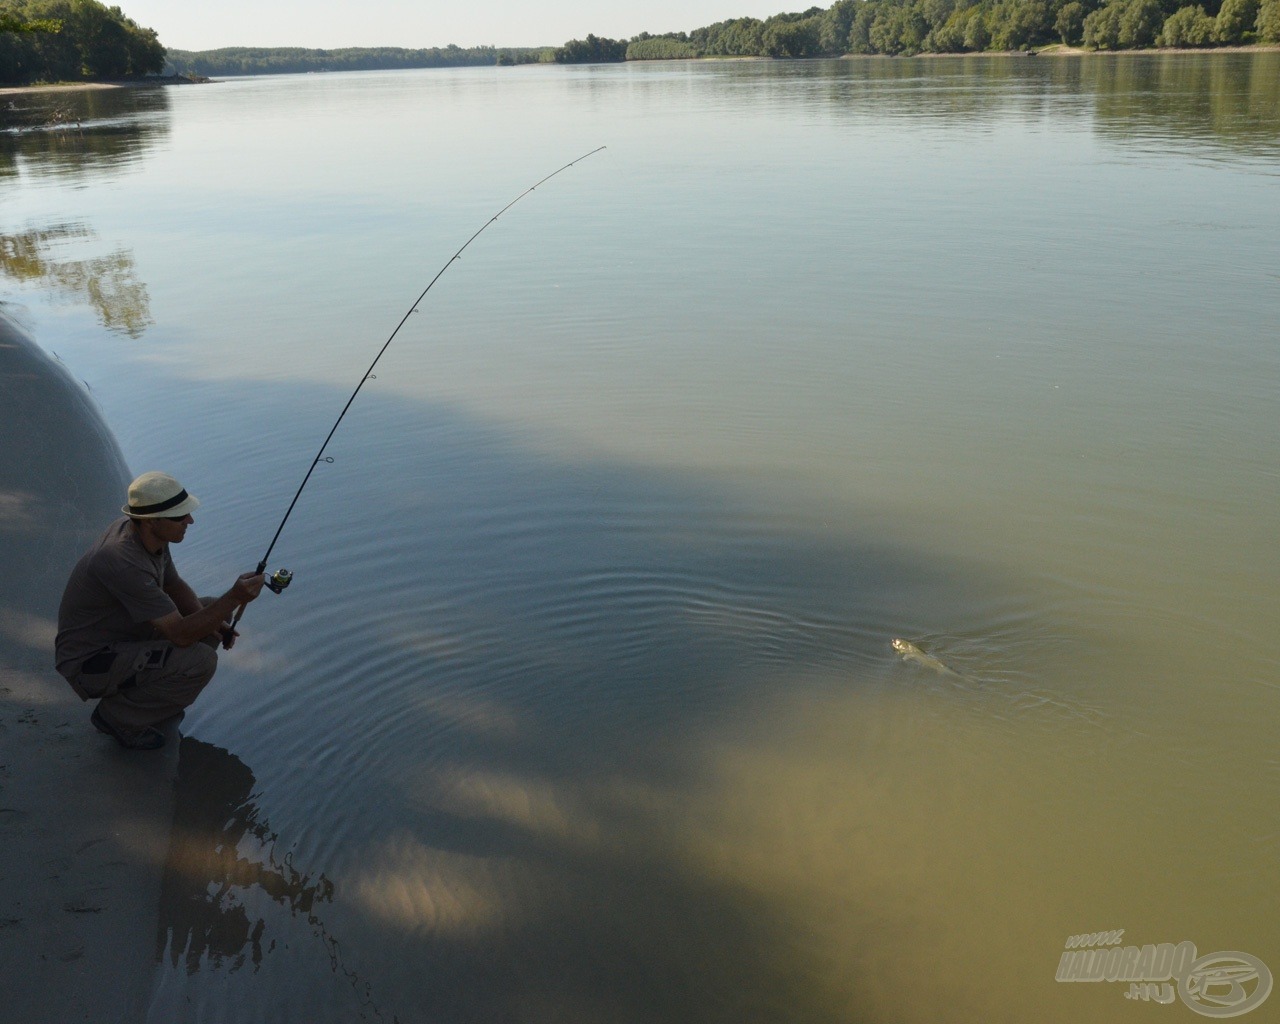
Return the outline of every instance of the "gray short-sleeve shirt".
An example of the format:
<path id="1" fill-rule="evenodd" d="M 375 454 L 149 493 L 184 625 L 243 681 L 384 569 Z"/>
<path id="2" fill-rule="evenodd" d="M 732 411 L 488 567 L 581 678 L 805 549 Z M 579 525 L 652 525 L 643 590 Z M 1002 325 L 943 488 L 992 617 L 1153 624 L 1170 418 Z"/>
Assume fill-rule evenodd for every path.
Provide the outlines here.
<path id="1" fill-rule="evenodd" d="M 154 639 L 156 633 L 150 623 L 178 609 L 164 589 L 165 582 L 177 575 L 167 547 L 159 554 L 151 554 L 144 546 L 131 519 L 123 516 L 109 526 L 77 563 L 68 580 L 59 609 L 55 656 L 57 670 L 69 679 L 77 673 L 80 661 L 116 642 Z"/>

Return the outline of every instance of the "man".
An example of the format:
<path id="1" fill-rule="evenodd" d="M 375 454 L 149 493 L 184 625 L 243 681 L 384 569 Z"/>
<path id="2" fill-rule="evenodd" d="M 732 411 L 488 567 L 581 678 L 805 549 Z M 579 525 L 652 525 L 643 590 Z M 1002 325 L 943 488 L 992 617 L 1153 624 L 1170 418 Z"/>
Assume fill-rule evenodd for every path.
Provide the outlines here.
<path id="1" fill-rule="evenodd" d="M 265 582 L 261 574 L 245 573 L 218 599 L 200 599 L 176 571 L 168 547 L 183 540 L 199 501 L 168 474 L 148 471 L 131 482 L 123 517 L 110 525 L 73 568 L 60 605 L 56 643 L 56 667 L 83 700 L 100 700 L 91 717 L 92 724 L 129 749 L 157 749 L 165 738 L 156 726 L 178 715 L 193 702 L 216 671 L 218 643 L 230 650 L 237 635 L 229 623 L 237 608 L 257 598 Z"/>

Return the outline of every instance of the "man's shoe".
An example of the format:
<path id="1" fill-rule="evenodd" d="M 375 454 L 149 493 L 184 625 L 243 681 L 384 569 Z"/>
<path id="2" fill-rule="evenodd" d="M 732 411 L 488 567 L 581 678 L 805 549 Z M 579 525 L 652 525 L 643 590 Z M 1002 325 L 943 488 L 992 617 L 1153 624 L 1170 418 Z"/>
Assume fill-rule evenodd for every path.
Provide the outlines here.
<path id="1" fill-rule="evenodd" d="M 109 724 L 100 713 L 99 708 L 95 708 L 91 716 L 91 722 L 98 731 L 111 736 L 122 746 L 128 749 L 139 750 L 150 750 L 157 749 L 163 746 L 165 741 L 164 736 L 154 728 L 147 728 L 135 735 L 129 735 L 121 732 Z"/>

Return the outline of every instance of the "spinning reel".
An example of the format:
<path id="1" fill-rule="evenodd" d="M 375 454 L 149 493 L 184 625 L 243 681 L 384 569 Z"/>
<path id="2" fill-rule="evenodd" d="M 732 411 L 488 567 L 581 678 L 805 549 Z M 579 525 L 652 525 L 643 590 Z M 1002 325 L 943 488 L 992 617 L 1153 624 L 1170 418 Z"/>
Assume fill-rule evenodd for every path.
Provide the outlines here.
<path id="1" fill-rule="evenodd" d="M 288 569 L 281 568 L 265 578 L 264 585 L 274 593 L 280 594 L 289 586 L 292 581 L 293 575 Z"/>

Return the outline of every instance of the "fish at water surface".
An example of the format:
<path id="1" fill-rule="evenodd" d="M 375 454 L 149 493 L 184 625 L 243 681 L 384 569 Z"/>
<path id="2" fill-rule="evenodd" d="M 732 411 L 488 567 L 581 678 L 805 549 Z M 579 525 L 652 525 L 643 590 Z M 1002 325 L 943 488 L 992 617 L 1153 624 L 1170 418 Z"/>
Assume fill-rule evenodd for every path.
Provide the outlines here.
<path id="1" fill-rule="evenodd" d="M 950 668 L 937 658 L 925 652 L 911 642 L 904 639 L 896 638 L 891 641 L 891 645 L 902 657 L 904 661 L 914 662 L 943 675 L 958 678 L 964 678 L 959 674 Z"/>

